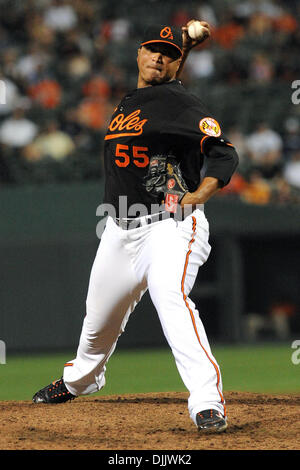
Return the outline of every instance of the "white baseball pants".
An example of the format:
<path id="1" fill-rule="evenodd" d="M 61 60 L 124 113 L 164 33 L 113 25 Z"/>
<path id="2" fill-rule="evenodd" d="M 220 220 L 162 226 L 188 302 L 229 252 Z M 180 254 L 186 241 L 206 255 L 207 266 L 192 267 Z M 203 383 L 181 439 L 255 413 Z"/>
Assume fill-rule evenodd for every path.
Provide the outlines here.
<path id="1" fill-rule="evenodd" d="M 196 423 L 196 413 L 209 408 L 217 409 L 225 416 L 225 404 L 222 392 L 222 382 L 219 367 L 212 354 L 204 328 L 195 305 L 188 296 L 194 284 L 199 267 L 204 264 L 210 253 L 208 222 L 202 210 L 197 209 L 183 221 L 168 219 L 130 230 L 123 230 L 109 216 L 96 256 L 91 272 L 86 304 L 86 311 L 76 358 L 65 364 L 63 377 L 68 390 L 75 395 L 89 394 L 100 390 L 105 384 L 105 376 L 106 364 L 115 349 L 118 338 L 124 330 L 130 315 L 147 289 L 158 314 L 164 334 L 172 351 L 180 375 L 189 393 L 188 407 L 191 419 Z"/>

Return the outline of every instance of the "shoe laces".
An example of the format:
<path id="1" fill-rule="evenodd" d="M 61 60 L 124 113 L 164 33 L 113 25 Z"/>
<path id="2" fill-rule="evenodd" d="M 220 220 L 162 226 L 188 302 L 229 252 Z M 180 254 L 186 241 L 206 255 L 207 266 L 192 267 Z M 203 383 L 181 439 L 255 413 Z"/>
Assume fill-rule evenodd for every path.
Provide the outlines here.
<path id="1" fill-rule="evenodd" d="M 55 398 L 59 396 L 63 396 L 67 395 L 70 396 L 71 399 L 73 396 L 67 389 L 63 380 L 63 378 L 57 380 L 52 382 L 52 386 L 49 387 L 48 391 L 51 395 L 51 398 Z"/>

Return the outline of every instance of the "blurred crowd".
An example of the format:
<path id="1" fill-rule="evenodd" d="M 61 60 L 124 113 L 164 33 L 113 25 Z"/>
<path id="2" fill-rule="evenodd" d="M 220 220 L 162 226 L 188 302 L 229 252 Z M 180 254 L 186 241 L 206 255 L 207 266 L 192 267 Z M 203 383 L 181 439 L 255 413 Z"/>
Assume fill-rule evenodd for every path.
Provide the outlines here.
<path id="1" fill-rule="evenodd" d="M 140 36 L 145 26 L 153 21 L 181 26 L 192 18 L 208 21 L 212 28 L 212 39 L 194 49 L 190 54 L 182 78 L 183 84 L 205 101 L 222 123 L 227 136 L 236 147 L 240 157 L 239 169 L 228 186 L 220 192 L 220 197 L 235 198 L 254 204 L 283 203 L 300 203 L 300 104 L 292 101 L 292 84 L 300 79 L 300 63 L 297 56 L 300 46 L 300 6 L 296 0 L 247 0 L 209 1 L 150 0 L 145 3 L 134 0 L 42 0 L 0 0 L 1 15 L 0 22 L 0 186 L 98 180 L 103 177 L 103 137 L 113 109 L 127 90 L 135 88 L 137 75 L 136 52 Z M 3 97 L 3 82 L 5 86 L 5 101 Z"/>

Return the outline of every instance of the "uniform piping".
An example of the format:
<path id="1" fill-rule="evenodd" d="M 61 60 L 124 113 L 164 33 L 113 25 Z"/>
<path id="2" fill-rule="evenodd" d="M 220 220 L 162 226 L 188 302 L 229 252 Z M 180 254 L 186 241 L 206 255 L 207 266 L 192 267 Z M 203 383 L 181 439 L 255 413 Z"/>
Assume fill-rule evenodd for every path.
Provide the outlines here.
<path id="1" fill-rule="evenodd" d="M 184 285 L 189 258 L 192 251 L 191 247 L 195 240 L 196 230 L 196 221 L 195 217 L 192 217 L 193 223 L 193 234 L 188 246 L 189 250 L 186 256 L 185 264 L 184 266 L 184 270 L 181 283 L 181 289 L 183 296 L 184 301 L 186 306 L 189 311 L 195 333 L 199 343 L 202 349 L 213 366 L 216 372 L 217 378 L 217 382 L 216 386 L 223 406 L 224 412 L 224 416 L 226 416 L 226 409 L 224 403 L 224 399 L 222 394 L 219 388 L 220 382 L 220 373 L 218 368 L 214 361 L 211 358 L 206 350 L 203 346 L 200 339 L 197 329 L 194 315 L 189 305 L 187 300 L 187 296 L 184 291 Z"/>

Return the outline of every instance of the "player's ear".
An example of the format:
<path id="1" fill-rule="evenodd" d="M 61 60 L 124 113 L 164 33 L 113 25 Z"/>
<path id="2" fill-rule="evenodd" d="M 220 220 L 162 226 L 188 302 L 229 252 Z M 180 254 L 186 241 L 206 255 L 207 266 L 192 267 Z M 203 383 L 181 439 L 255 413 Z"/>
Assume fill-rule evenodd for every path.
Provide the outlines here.
<path id="1" fill-rule="evenodd" d="M 141 46 L 140 46 L 137 51 L 137 61 L 138 59 L 140 54 L 141 48 Z"/>
<path id="2" fill-rule="evenodd" d="M 177 66 L 176 72 L 177 72 L 180 66 L 182 60 L 182 56 L 180 56 L 177 60 L 176 58 Z"/>

